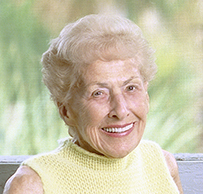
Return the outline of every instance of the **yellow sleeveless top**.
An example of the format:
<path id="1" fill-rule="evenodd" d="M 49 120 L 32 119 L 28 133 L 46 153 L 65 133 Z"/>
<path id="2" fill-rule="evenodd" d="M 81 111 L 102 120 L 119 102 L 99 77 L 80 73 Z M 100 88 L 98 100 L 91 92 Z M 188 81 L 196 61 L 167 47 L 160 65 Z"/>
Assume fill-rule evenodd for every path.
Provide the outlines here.
<path id="1" fill-rule="evenodd" d="M 156 143 L 149 141 L 141 141 L 137 148 L 124 158 L 116 159 L 109 158 L 92 153 L 89 152 L 76 145 L 69 140 L 66 140 L 59 148 L 52 152 L 45 154 L 35 156 L 25 161 L 22 165 L 26 165 L 30 167 L 38 173 L 43 183 L 44 193 L 49 194 L 85 193 L 90 194 L 115 194 L 124 193 L 129 194 L 133 193 L 144 194 L 174 194 L 179 193 L 176 185 L 171 177 L 161 149 Z"/>

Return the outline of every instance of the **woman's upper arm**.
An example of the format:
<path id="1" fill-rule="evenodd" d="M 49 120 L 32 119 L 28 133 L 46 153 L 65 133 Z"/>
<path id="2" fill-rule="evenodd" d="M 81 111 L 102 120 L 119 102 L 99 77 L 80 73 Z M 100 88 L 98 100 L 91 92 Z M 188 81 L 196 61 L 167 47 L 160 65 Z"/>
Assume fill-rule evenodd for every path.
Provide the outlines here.
<path id="1" fill-rule="evenodd" d="M 37 173 L 29 167 L 27 166 L 21 166 L 16 172 L 13 176 L 10 177 L 6 183 L 3 194 L 37 194 L 43 194 L 43 186 L 41 180 L 41 179 Z"/>
<path id="2" fill-rule="evenodd" d="M 183 193 L 182 187 L 179 175 L 178 167 L 175 157 L 171 153 L 164 150 L 163 149 L 163 153 L 168 167 L 171 175 L 174 180 L 174 181 L 176 184 L 181 194 Z"/>

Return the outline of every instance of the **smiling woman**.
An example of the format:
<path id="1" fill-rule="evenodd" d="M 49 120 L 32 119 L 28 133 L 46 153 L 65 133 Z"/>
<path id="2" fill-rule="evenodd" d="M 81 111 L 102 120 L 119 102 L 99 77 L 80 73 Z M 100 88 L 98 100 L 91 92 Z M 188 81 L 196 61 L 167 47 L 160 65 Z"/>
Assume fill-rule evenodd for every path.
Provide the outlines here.
<path id="1" fill-rule="evenodd" d="M 104 62 L 99 60 L 92 64 L 87 66 L 86 70 L 81 74 L 82 83 L 85 87 L 80 90 L 80 95 L 76 95 L 71 102 L 72 111 L 67 111 L 65 115 L 63 114 L 62 116 L 68 125 L 76 128 L 74 137 L 78 145 L 89 151 L 110 157 L 117 158 L 126 156 L 129 153 L 136 148 L 140 141 L 143 134 L 146 122 L 146 117 L 148 110 L 148 105 L 147 82 L 143 82 L 143 79 L 136 64 L 134 64 L 132 60 L 116 61 Z M 64 109 L 70 110 L 68 104 Z M 75 127 L 76 122 L 79 126 Z"/>
<path id="2" fill-rule="evenodd" d="M 171 154 L 163 150 L 154 142 L 142 140 L 145 127 L 147 114 L 149 110 L 148 82 L 153 78 L 156 72 L 156 67 L 153 56 L 153 51 L 143 37 L 139 27 L 127 19 L 113 16 L 95 15 L 89 15 L 65 27 L 57 38 L 51 42 L 50 49 L 42 56 L 44 82 L 50 91 L 53 100 L 58 107 L 60 115 L 69 128 L 69 133 L 72 137 L 63 141 L 59 148 L 52 152 L 36 156 L 24 161 L 19 169 L 7 182 L 4 193 L 101 193 L 182 193 L 176 161 Z"/>

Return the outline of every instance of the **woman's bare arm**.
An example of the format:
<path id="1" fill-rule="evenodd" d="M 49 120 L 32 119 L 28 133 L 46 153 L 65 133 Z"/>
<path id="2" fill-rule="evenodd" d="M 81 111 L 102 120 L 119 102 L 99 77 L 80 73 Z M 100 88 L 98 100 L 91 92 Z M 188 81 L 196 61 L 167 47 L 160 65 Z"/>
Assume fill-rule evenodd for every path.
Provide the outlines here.
<path id="1" fill-rule="evenodd" d="M 43 185 L 39 176 L 35 171 L 30 168 L 26 166 L 21 166 L 16 172 L 7 182 L 5 186 L 3 194 L 34 194 L 38 193 L 39 194 L 43 194 Z M 170 153 L 164 150 L 163 149 L 163 153 L 168 166 L 170 172 L 181 194 L 183 194 L 183 192 L 180 180 L 177 163 L 173 155 Z"/>
<path id="2" fill-rule="evenodd" d="M 28 166 L 21 166 L 16 172 L 13 176 L 10 177 L 6 183 L 3 194 L 43 194 L 43 186 L 40 178 L 38 174 Z"/>
<path id="3" fill-rule="evenodd" d="M 174 181 L 176 184 L 180 192 L 180 194 L 183 194 L 183 191 L 179 175 L 178 167 L 175 157 L 174 158 L 173 154 L 170 153 L 164 150 L 163 151 L 163 152 L 165 159 L 167 163 L 167 165 L 171 174 L 171 175 L 174 180 Z"/>

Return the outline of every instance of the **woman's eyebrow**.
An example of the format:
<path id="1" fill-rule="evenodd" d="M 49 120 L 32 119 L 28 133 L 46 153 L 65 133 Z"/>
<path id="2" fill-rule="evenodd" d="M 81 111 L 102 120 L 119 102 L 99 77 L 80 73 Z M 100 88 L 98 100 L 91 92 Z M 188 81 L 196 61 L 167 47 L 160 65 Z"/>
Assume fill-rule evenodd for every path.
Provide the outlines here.
<path id="1" fill-rule="evenodd" d="M 103 87 L 107 87 L 108 85 L 108 83 L 102 82 L 93 82 L 89 84 L 88 83 L 87 87 L 90 87 L 95 85 Z"/>
<path id="2" fill-rule="evenodd" d="M 136 79 L 140 79 L 140 77 L 138 76 L 132 76 L 132 77 L 128 79 L 125 81 L 124 80 L 123 86 L 127 85 L 129 83 L 133 80 Z"/>
<path id="3" fill-rule="evenodd" d="M 89 84 L 88 83 L 87 87 L 90 87 L 95 85 L 103 87 L 107 87 L 109 84 L 105 82 L 93 82 Z M 129 83 L 133 80 L 136 79 L 137 80 L 141 78 L 138 76 L 131 76 L 130 78 L 123 82 L 123 86 L 127 85 Z"/>

